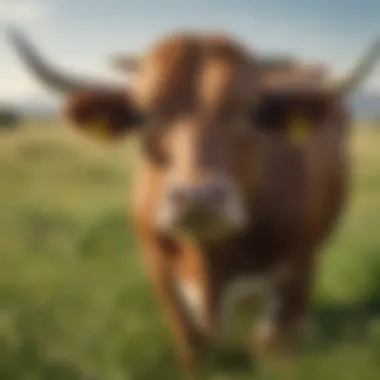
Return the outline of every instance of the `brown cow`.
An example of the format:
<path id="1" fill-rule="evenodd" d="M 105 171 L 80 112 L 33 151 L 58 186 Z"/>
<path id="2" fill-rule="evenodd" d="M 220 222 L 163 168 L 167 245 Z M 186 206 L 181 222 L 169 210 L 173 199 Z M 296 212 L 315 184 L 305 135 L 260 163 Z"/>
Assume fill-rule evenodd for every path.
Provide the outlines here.
<path id="1" fill-rule="evenodd" d="M 59 73 L 43 62 L 36 52 L 21 34 L 12 32 L 12 41 L 23 60 L 42 82 L 66 95 L 65 116 L 78 128 L 93 134 L 94 123 L 102 119 L 108 139 L 118 139 L 132 131 L 140 131 L 143 153 L 140 157 L 133 202 L 133 213 L 142 245 L 148 272 L 174 338 L 179 359 L 184 370 L 190 371 L 199 368 L 205 353 L 219 338 L 236 301 L 243 295 L 264 294 L 267 305 L 262 323 L 250 339 L 256 352 L 269 352 L 293 344 L 306 317 L 313 280 L 317 248 L 333 230 L 344 204 L 347 178 L 347 128 L 349 116 L 343 105 L 344 98 L 363 80 L 374 62 L 379 49 L 377 44 L 348 78 L 332 83 L 322 83 L 323 74 L 315 75 L 316 80 L 293 80 L 290 74 L 270 80 L 258 57 L 227 36 L 191 33 L 173 34 L 158 41 L 140 58 L 126 61 L 126 68 L 136 71 L 131 86 L 111 86 Z M 295 121 L 306 123 L 306 129 L 295 129 Z"/>

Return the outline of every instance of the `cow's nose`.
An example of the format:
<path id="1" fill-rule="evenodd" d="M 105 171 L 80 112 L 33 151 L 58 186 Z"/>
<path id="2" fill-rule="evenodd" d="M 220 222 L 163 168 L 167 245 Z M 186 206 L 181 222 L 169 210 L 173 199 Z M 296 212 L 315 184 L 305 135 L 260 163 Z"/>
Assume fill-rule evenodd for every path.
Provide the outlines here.
<path id="1" fill-rule="evenodd" d="M 193 209 L 197 209 L 202 208 L 206 211 L 223 203 L 227 196 L 227 192 L 225 188 L 221 186 L 215 185 L 210 186 L 201 186 L 197 187 L 183 186 L 179 186 L 171 188 L 168 193 L 168 199 L 174 206 L 182 208 Z"/>
<path id="2" fill-rule="evenodd" d="M 190 186 L 186 184 L 171 184 L 165 191 L 164 198 L 157 211 L 157 226 L 162 229 L 170 230 L 180 229 L 202 238 L 209 237 L 213 237 L 230 229 L 232 232 L 240 223 L 240 214 L 242 214 L 240 199 L 236 194 L 233 187 L 226 181 L 221 183 L 216 181 L 212 183 L 202 184 L 202 186 Z"/>
<path id="3" fill-rule="evenodd" d="M 218 219 L 221 213 L 220 211 L 224 209 L 224 205 L 227 195 L 225 188 L 215 185 L 210 186 L 194 187 L 183 186 L 179 186 L 171 189 L 168 194 L 168 200 L 170 203 L 174 213 L 175 223 L 191 229 L 198 228 L 206 223 L 210 223 Z"/>

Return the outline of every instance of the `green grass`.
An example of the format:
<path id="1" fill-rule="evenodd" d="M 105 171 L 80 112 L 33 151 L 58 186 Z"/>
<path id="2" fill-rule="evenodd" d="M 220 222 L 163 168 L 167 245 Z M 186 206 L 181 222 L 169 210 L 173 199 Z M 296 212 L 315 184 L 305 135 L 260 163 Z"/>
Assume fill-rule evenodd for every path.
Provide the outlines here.
<path id="1" fill-rule="evenodd" d="M 143 271 L 138 245 L 128 215 L 129 185 L 134 162 L 135 146 L 132 140 L 108 149 L 75 134 L 58 123 L 41 126 L 29 122 L 16 132 L 3 132 L 0 136 L 0 380 L 68 380 L 179 379 L 168 334 Z M 269 380 L 273 379 L 332 380 L 340 378 L 350 380 L 374 380 L 380 378 L 380 133 L 373 128 L 353 129 L 351 145 L 352 159 L 352 188 L 350 205 L 339 231 L 328 247 L 321 263 L 316 292 L 315 312 L 316 330 L 308 349 L 300 357 L 295 368 L 282 368 L 276 373 L 255 374 L 247 370 L 226 378 L 245 380 L 254 378 Z M 219 378 L 216 370 L 213 380 Z"/>

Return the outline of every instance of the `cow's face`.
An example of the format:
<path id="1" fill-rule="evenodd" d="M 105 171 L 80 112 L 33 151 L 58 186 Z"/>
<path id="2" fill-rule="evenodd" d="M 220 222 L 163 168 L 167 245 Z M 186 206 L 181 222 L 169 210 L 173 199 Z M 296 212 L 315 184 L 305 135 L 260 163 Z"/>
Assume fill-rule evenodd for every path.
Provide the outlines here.
<path id="1" fill-rule="evenodd" d="M 155 214 L 156 226 L 162 230 L 183 229 L 200 238 L 213 237 L 241 229 L 247 224 L 247 197 L 252 195 L 255 175 L 255 146 L 254 131 L 248 119 L 255 101 L 254 68 L 251 60 L 242 49 L 227 40 L 216 38 L 199 40 L 187 37 L 177 37 L 161 42 L 148 53 L 142 63 L 133 85 L 133 95 L 139 110 L 144 116 L 143 141 L 146 157 L 162 171 L 164 185 L 161 199 Z"/>
<path id="2" fill-rule="evenodd" d="M 163 189 L 154 217 L 157 228 L 164 231 L 184 230 L 199 238 L 215 237 L 242 229 L 248 222 L 247 210 L 248 198 L 254 196 L 254 189 L 258 179 L 255 131 L 252 127 L 249 117 L 257 97 L 256 75 L 252 59 L 240 46 L 222 37 L 197 38 L 188 35 L 169 37 L 156 45 L 145 55 L 129 91 L 90 91 L 73 95 L 66 104 L 65 113 L 74 125 L 90 133 L 102 133 L 99 126 L 106 129 L 106 137 L 116 138 L 132 129 L 140 129 L 145 158 L 162 173 Z"/>

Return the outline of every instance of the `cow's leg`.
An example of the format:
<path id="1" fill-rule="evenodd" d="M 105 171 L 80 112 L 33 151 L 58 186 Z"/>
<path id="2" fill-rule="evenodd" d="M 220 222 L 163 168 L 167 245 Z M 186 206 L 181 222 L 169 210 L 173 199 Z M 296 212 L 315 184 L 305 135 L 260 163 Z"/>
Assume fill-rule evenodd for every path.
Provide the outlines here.
<path id="1" fill-rule="evenodd" d="M 148 268 L 148 273 L 151 279 L 155 293 L 161 306 L 169 328 L 172 334 L 176 353 L 179 359 L 181 367 L 186 373 L 199 375 L 201 370 L 205 369 L 206 359 L 210 350 L 212 341 L 214 317 L 212 302 L 213 298 L 206 288 L 207 284 L 202 282 L 198 284 L 199 292 L 205 294 L 204 305 L 205 325 L 199 326 L 188 309 L 188 306 L 179 291 L 178 287 L 171 263 L 171 257 L 156 244 L 145 245 L 145 257 Z"/>
<path id="2" fill-rule="evenodd" d="M 211 364 L 215 362 L 217 351 L 216 349 L 219 344 L 220 322 L 219 309 L 220 285 L 212 275 L 204 260 L 198 260 L 194 258 L 193 264 L 198 265 L 195 271 L 196 275 L 190 282 L 186 277 L 181 278 L 177 278 L 176 285 L 178 300 L 184 313 L 190 324 L 197 334 L 201 339 L 201 346 L 198 351 L 202 361 L 202 368 L 199 366 L 203 373 L 206 374 Z"/>
<path id="3" fill-rule="evenodd" d="M 312 255 L 304 255 L 301 259 L 295 260 L 291 268 L 289 278 L 275 286 L 267 316 L 257 328 L 253 341 L 253 347 L 256 353 L 261 354 L 265 356 L 274 354 L 289 353 L 289 349 L 295 348 L 299 338 L 301 338 L 307 319 L 308 309 L 314 270 L 314 261 Z"/>
<path id="4" fill-rule="evenodd" d="M 202 355 L 206 345 L 206 339 L 194 325 L 186 312 L 183 304 L 176 291 L 174 282 L 165 261 L 152 254 L 149 258 L 149 271 L 155 293 L 162 308 L 163 313 L 168 325 L 168 327 L 172 334 L 176 353 L 179 359 L 181 367 L 187 372 L 193 372 L 198 369 Z"/>

